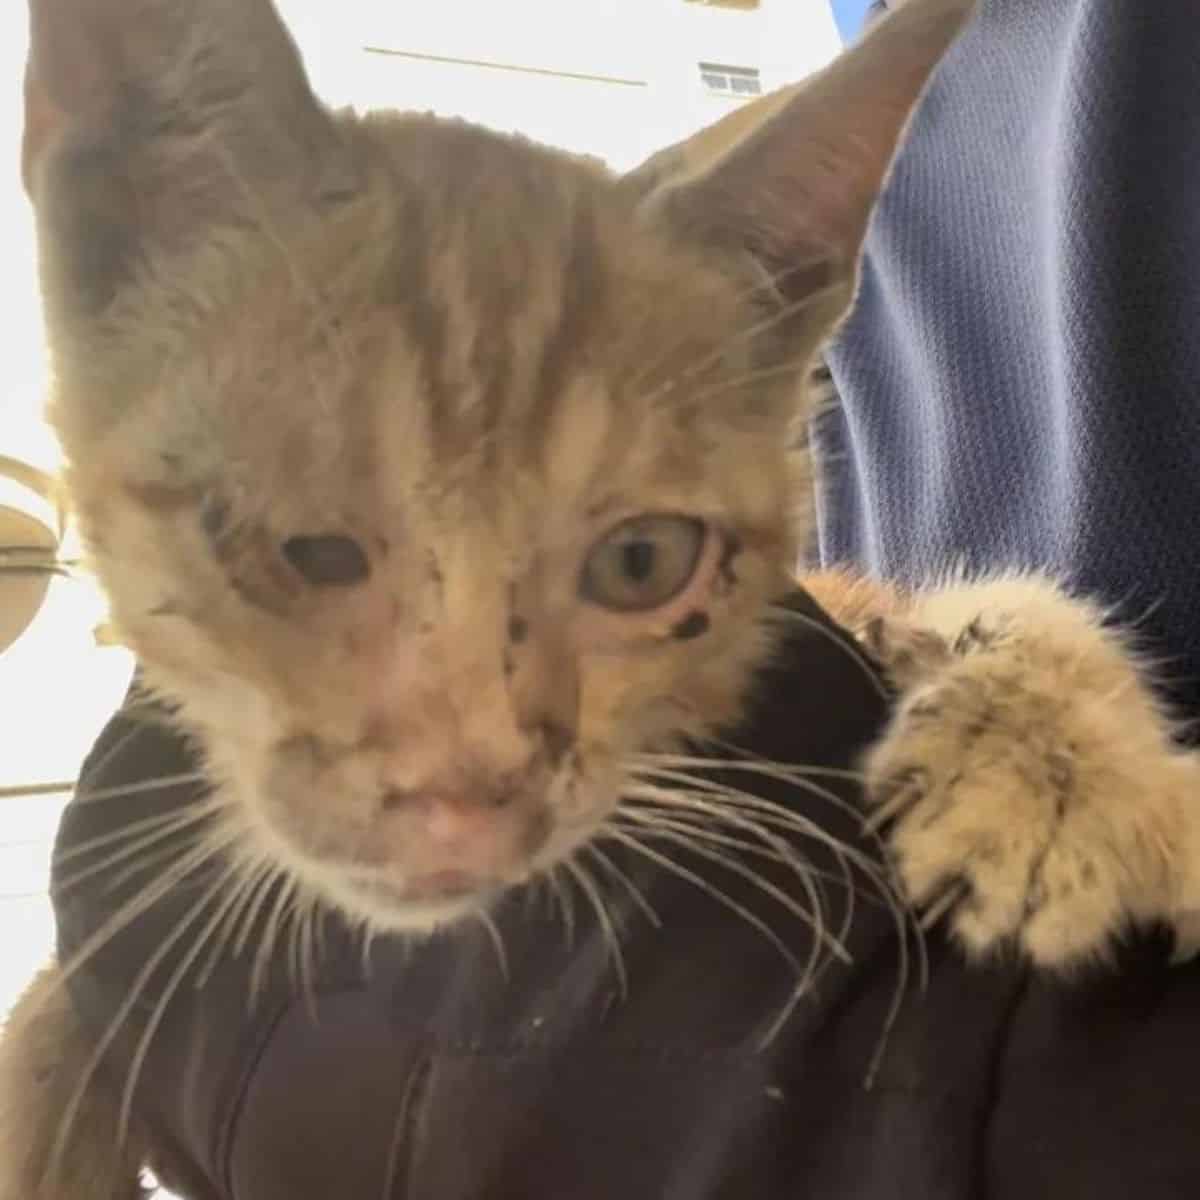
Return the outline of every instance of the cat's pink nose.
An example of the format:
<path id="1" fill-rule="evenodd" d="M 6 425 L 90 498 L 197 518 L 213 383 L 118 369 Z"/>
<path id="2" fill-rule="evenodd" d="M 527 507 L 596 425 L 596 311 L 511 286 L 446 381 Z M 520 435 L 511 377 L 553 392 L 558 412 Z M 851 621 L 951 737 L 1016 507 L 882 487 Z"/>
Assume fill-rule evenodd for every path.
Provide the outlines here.
<path id="1" fill-rule="evenodd" d="M 381 797 L 382 812 L 400 817 L 411 829 L 414 825 L 431 848 L 452 853 L 496 841 L 502 829 L 520 820 L 527 805 L 520 802 L 530 797 L 521 780 L 509 779 L 474 786 L 462 785 L 451 788 L 430 787 L 416 792 L 389 788 Z"/>
<path id="2" fill-rule="evenodd" d="M 432 843 L 450 848 L 493 835 L 495 823 L 495 807 L 449 798 L 433 797 L 423 803 L 422 825 L 425 835 Z"/>
<path id="3" fill-rule="evenodd" d="M 481 883 L 501 880 L 521 873 L 549 835 L 550 825 L 540 799 L 517 787 L 474 794 L 470 791 L 435 793 L 385 793 L 384 806 L 386 818 L 379 831 L 384 843 L 394 841 L 405 858 L 421 864 L 421 871 L 410 881 L 415 894 L 427 890 L 425 874 L 457 873 Z"/>

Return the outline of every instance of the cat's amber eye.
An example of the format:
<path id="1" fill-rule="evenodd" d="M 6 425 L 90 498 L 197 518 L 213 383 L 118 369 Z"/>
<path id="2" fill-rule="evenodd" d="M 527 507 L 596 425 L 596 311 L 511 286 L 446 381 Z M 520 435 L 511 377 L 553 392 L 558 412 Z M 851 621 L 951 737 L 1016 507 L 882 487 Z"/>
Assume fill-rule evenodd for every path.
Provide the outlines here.
<path id="1" fill-rule="evenodd" d="M 705 541 L 705 526 L 702 521 L 689 517 L 670 515 L 645 515 L 625 521 L 610 532 L 592 548 L 584 565 L 581 581 L 581 593 L 584 599 L 610 610 L 622 612 L 644 612 L 659 608 L 675 597 L 690 581 L 697 567 Z"/>
<path id="2" fill-rule="evenodd" d="M 351 538 L 341 535 L 294 536 L 283 543 L 282 552 L 287 561 L 307 582 L 316 586 L 348 586 L 362 582 L 369 575 L 369 562 L 361 546 Z"/>

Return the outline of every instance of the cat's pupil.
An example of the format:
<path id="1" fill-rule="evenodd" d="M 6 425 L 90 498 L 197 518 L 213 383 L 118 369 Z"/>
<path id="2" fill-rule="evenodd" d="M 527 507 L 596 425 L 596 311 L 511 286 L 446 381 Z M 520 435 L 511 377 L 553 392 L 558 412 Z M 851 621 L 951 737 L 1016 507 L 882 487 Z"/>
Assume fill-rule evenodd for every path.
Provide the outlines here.
<path id="1" fill-rule="evenodd" d="M 624 573 L 631 582 L 638 584 L 644 583 L 652 577 L 656 558 L 656 548 L 653 543 L 643 540 L 627 543 L 622 549 L 622 564 Z"/>
<path id="2" fill-rule="evenodd" d="M 357 542 L 348 537 L 340 535 L 295 536 L 284 542 L 282 549 L 285 558 L 309 583 L 318 586 L 348 586 L 361 582 L 369 575 L 369 563 L 365 553 Z"/>
<path id="3" fill-rule="evenodd" d="M 602 537 L 587 556 L 580 583 L 584 599 L 615 612 L 648 612 L 665 603 L 685 586 L 695 572 L 705 541 L 705 525 L 697 519 L 673 514 L 650 514 L 628 520 Z"/>

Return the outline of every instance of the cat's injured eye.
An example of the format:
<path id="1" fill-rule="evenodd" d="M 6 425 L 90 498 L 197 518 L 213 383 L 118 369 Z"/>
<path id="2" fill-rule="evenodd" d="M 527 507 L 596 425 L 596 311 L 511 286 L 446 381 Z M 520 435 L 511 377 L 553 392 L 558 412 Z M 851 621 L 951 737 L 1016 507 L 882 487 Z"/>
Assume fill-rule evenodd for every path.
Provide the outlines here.
<path id="1" fill-rule="evenodd" d="M 624 612 L 642 612 L 654 610 L 670 601 L 687 586 L 696 570 L 706 538 L 706 526 L 696 518 L 670 515 L 646 515 L 627 520 L 612 530 L 592 548 L 584 565 L 580 585 L 581 596 L 586 600 L 610 610 Z"/>
<path id="2" fill-rule="evenodd" d="M 291 566 L 309 583 L 316 586 L 347 586 L 359 583 L 366 579 L 370 570 L 367 556 L 359 544 L 351 538 L 341 535 L 294 536 L 283 543 L 282 553 Z"/>

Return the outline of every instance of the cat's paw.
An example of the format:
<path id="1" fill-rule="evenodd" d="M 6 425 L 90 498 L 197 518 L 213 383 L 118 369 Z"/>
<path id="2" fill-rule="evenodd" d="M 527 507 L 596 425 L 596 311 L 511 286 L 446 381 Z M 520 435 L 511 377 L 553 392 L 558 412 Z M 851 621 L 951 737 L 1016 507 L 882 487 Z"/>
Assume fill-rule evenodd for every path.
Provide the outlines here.
<path id="1" fill-rule="evenodd" d="M 893 721 L 865 763 L 874 822 L 884 830 L 900 883 L 929 923 L 945 916 L 957 938 L 981 955 L 1015 943 L 1041 966 L 1065 967 L 1096 956 L 1132 924 L 1159 920 L 1175 926 L 1178 950 L 1195 950 L 1196 879 L 1200 872 L 1200 760 L 1172 745 L 1169 727 L 1121 640 L 1101 627 L 1096 612 L 1037 580 L 1021 579 L 951 589 L 920 601 L 913 625 L 876 624 L 864 639 L 885 664 L 892 663 L 902 692 Z"/>

